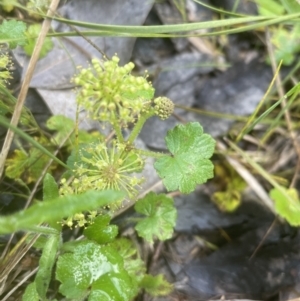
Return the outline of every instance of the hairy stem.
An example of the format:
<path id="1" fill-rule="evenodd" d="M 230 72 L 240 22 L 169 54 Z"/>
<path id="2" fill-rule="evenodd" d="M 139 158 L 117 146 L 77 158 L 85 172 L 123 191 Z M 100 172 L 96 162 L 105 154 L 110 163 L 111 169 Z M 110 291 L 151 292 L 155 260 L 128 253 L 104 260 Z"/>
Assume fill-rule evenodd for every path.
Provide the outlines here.
<path id="1" fill-rule="evenodd" d="M 132 144 L 134 141 L 138 136 L 141 131 L 143 126 L 146 121 L 146 120 L 155 115 L 155 113 L 151 110 L 147 112 L 143 114 L 143 112 L 140 116 L 138 120 L 134 126 L 126 142 L 130 144 Z"/>
<path id="2" fill-rule="evenodd" d="M 112 126 L 114 130 L 117 137 L 118 141 L 122 143 L 123 141 L 124 143 L 124 136 L 123 138 L 121 127 L 114 113 L 113 115 L 112 122 Z"/>
<path id="3" fill-rule="evenodd" d="M 135 152 L 139 154 L 147 157 L 160 158 L 165 156 L 169 156 L 169 155 L 164 153 L 160 153 L 148 150 L 136 149 Z"/>

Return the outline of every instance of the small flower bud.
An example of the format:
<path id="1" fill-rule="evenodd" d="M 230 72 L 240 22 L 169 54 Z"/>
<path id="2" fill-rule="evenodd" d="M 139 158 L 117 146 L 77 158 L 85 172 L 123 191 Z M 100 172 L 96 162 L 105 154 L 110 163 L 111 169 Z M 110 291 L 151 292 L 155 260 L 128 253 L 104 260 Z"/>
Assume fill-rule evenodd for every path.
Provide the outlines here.
<path id="1" fill-rule="evenodd" d="M 156 115 L 160 117 L 160 119 L 164 120 L 166 119 L 173 113 L 174 109 L 174 104 L 169 98 L 165 97 L 159 97 L 155 99 L 154 100 L 154 107 Z"/>
<path id="2" fill-rule="evenodd" d="M 112 61 L 118 64 L 120 60 L 115 54 L 112 58 Z"/>

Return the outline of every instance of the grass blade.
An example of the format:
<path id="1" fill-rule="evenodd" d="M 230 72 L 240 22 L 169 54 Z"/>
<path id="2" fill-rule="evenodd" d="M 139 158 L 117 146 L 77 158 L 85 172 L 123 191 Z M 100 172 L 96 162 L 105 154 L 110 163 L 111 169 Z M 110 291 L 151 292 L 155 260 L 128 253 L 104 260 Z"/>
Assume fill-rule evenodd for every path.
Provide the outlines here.
<path id="1" fill-rule="evenodd" d="M 53 200 L 45 202 L 40 202 L 30 207 L 30 208 L 8 216 L 4 216 L 0 217 L 0 234 L 10 233 L 24 229 L 28 229 L 42 223 L 50 223 L 55 221 L 59 221 L 65 217 L 69 217 L 79 212 L 91 210 L 111 204 L 109 203 L 120 201 L 125 195 L 119 191 L 105 190 L 107 191 L 91 191 L 78 195 L 69 195 L 57 198 Z"/>

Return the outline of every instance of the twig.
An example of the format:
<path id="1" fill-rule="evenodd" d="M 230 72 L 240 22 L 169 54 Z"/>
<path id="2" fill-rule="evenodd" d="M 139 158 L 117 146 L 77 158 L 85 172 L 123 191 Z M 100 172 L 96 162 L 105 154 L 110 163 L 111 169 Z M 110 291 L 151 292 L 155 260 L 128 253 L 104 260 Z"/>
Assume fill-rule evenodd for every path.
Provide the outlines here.
<path id="1" fill-rule="evenodd" d="M 37 61 L 38 61 L 40 52 L 44 42 L 46 36 L 51 24 L 51 18 L 54 14 L 59 3 L 59 0 L 52 0 L 47 13 L 47 17 L 44 21 L 42 25 L 41 31 L 39 35 L 31 58 L 29 62 L 28 68 L 21 88 L 13 115 L 11 121 L 11 125 L 16 126 L 18 125 L 22 110 L 26 97 L 29 87 L 30 82 L 32 78 Z M 14 132 L 10 129 L 8 129 L 6 136 L 0 156 L 0 179 L 3 173 L 6 159 L 14 136 Z"/>
<path id="2" fill-rule="evenodd" d="M 277 218 L 275 218 L 270 226 L 263 237 L 258 245 L 252 254 L 249 259 L 250 260 L 255 256 L 263 244 L 266 239 L 269 235 L 273 229 L 277 221 Z"/>
<path id="3" fill-rule="evenodd" d="M 36 267 L 36 268 L 26 275 L 26 277 L 25 277 L 19 282 L 17 284 L 2 300 L 3 301 L 9 300 L 7 299 L 22 285 L 33 275 L 38 271 L 39 267 Z"/>
<path id="4" fill-rule="evenodd" d="M 8 252 L 9 248 L 10 245 L 14 237 L 15 233 L 11 234 L 11 235 L 8 241 L 8 242 L 5 247 L 0 257 L 0 261 L 2 261 Z"/>
<path id="5" fill-rule="evenodd" d="M 27 235 L 22 238 L 21 242 L 18 243 L 7 257 L 3 259 L 1 263 L 0 270 L 0 283 L 3 282 L 3 287 L 4 289 L 5 282 L 8 277 L 10 273 L 18 264 L 29 250 L 36 241 L 39 238 L 40 234 L 35 234 L 31 239 L 29 242 L 26 242 Z M 2 294 L 1 290 L 0 294 Z"/>

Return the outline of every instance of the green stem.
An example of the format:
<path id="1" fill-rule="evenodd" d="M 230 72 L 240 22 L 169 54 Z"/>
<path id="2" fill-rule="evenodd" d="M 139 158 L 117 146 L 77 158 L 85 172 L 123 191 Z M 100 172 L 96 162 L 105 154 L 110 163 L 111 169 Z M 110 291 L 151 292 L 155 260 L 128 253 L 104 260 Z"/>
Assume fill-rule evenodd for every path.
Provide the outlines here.
<path id="1" fill-rule="evenodd" d="M 157 159 L 165 156 L 169 156 L 169 154 L 161 153 L 156 152 L 148 150 L 136 149 L 135 148 L 135 152 L 141 155 L 143 155 L 147 157 L 150 157 L 157 158 Z"/>
<path id="2" fill-rule="evenodd" d="M 146 121 L 146 120 L 155 115 L 156 114 L 152 111 L 154 110 L 151 110 L 147 112 L 143 114 L 143 112 L 140 116 L 138 120 L 134 126 L 126 142 L 130 144 L 132 144 L 137 137 L 141 131 L 143 126 Z"/>
<path id="3" fill-rule="evenodd" d="M 115 115 L 116 114 L 113 114 L 112 123 L 112 125 L 118 140 L 120 143 L 124 142 L 124 137 L 123 137 L 121 128 L 119 123 Z"/>

